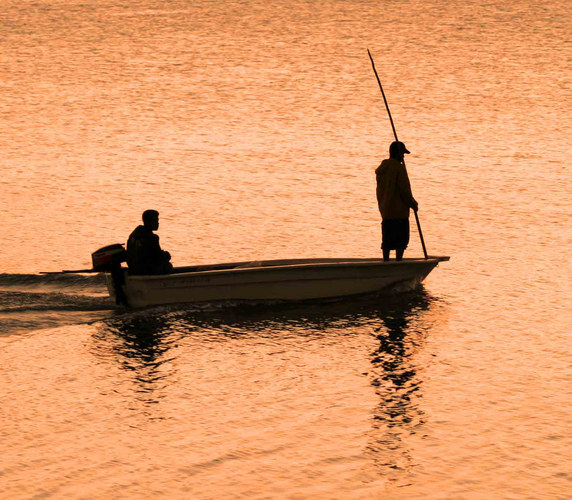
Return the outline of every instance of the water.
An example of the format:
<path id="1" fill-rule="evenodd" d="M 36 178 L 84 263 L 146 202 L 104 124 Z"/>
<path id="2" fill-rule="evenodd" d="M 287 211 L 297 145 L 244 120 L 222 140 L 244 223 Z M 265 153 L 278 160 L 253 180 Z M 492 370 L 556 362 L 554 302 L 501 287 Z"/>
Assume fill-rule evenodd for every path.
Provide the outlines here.
<path id="1" fill-rule="evenodd" d="M 9 0 L 0 5 L 1 60 L 0 143 L 4 209 L 0 263 L 0 417 L 0 498 L 565 498 L 570 497 L 570 192 L 567 168 L 570 158 L 570 5 L 563 1 L 468 2 L 408 1 L 245 2 Z M 100 276 L 44 275 L 40 272 L 89 267 L 91 251 L 126 239 L 147 207 L 161 211 L 160 240 L 178 265 L 278 258 L 379 256 L 379 226 L 373 174 L 393 137 L 365 48 L 373 53 L 400 138 L 409 147 L 408 168 L 429 254 L 452 256 L 431 273 L 423 288 L 407 295 L 302 304 L 213 304 L 132 312 L 113 309 Z M 414 229 L 407 256 L 422 255 Z"/>

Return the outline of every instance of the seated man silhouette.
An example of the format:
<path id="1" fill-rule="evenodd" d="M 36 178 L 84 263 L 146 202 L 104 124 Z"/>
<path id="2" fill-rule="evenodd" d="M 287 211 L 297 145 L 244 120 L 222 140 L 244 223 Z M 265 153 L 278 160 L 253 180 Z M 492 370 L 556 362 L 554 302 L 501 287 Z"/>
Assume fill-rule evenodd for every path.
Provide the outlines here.
<path id="1" fill-rule="evenodd" d="M 153 233 L 159 228 L 159 213 L 155 210 L 146 210 L 142 215 L 143 225 L 139 225 L 130 235 L 127 244 L 127 261 L 129 273 L 133 275 L 148 275 L 167 274 L 171 272 L 173 268 L 170 262 L 171 256 L 168 252 L 162 250 L 159 243 L 159 236 Z"/>

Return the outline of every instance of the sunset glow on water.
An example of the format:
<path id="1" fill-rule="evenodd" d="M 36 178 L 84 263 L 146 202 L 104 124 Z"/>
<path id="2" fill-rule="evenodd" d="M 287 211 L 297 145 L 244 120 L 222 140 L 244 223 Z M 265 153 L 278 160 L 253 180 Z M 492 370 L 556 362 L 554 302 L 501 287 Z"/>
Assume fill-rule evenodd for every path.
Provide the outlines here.
<path id="1" fill-rule="evenodd" d="M 174 0 L 4 0 L 0 8 L 1 59 L 0 139 L 3 249 L 0 255 L 0 499 L 39 498 L 460 498 L 562 499 L 570 497 L 570 213 L 570 3 L 557 0 L 500 2 L 383 1 L 225 2 Z M 267 259 L 382 257 L 374 172 L 394 137 L 367 52 L 374 57 L 398 133 L 411 151 L 407 165 L 429 254 L 452 256 L 432 272 L 422 287 L 408 294 L 292 304 L 206 304 L 132 311 L 114 308 L 100 275 L 45 275 L 40 272 L 90 268 L 92 252 L 106 245 L 125 242 L 146 208 L 161 212 L 160 239 L 177 266 Z M 407 257 L 423 256 L 414 220 Z"/>

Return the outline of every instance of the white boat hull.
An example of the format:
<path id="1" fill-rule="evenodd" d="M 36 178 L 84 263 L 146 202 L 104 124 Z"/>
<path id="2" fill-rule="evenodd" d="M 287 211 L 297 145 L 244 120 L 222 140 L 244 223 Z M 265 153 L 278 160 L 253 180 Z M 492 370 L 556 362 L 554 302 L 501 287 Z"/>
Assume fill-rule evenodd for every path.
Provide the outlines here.
<path id="1" fill-rule="evenodd" d="M 385 262 L 380 259 L 304 259 L 233 263 L 175 269 L 173 274 L 153 276 L 131 276 L 126 273 L 123 288 L 129 306 L 136 308 L 158 305 L 212 301 L 237 300 L 286 300 L 299 300 L 329 298 L 369 293 L 389 289 L 407 290 L 416 286 L 442 261 L 449 260 L 449 257 L 431 257 L 427 259 L 408 259 Z M 107 280 L 110 295 L 115 299 L 115 291 L 110 274 Z"/>

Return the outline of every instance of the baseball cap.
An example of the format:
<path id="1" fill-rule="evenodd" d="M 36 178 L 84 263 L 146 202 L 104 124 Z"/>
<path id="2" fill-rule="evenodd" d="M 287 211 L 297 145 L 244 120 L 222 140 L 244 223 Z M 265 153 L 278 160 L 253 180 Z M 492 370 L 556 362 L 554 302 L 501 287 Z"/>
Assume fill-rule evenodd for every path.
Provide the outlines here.
<path id="1" fill-rule="evenodd" d="M 404 143 L 400 141 L 394 141 L 390 146 L 389 151 L 391 156 L 392 153 L 402 152 L 406 154 L 410 154 L 410 152 L 406 147 Z"/>

